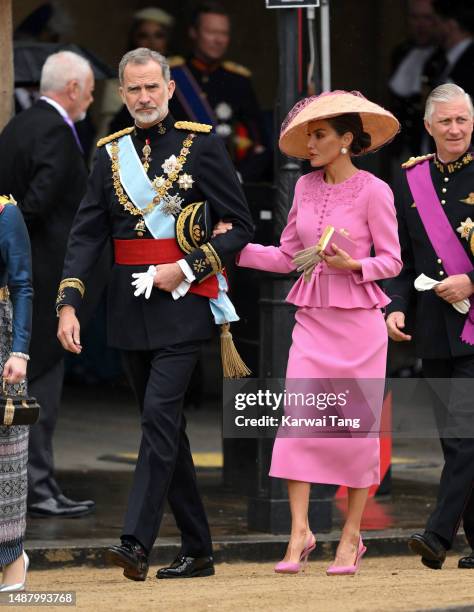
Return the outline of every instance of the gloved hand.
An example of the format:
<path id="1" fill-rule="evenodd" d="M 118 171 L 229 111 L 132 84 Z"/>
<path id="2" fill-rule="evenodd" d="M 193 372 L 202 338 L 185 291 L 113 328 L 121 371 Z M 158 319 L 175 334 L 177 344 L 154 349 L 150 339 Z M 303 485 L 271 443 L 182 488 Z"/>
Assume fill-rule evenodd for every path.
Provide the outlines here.
<path id="1" fill-rule="evenodd" d="M 294 256 L 292 261 L 297 268 L 297 272 L 304 272 L 304 281 L 309 282 L 315 266 L 321 261 L 321 258 L 317 246 L 313 246 L 296 252 Z"/>
<path id="2" fill-rule="evenodd" d="M 415 279 L 414 284 L 415 290 L 422 291 L 431 290 L 443 281 L 438 281 L 431 278 L 422 273 Z M 468 298 L 460 301 L 451 304 L 456 310 L 462 314 L 468 314 L 470 307 L 470 302 Z"/>
<path id="3" fill-rule="evenodd" d="M 141 273 L 135 273 L 131 275 L 135 280 L 131 284 L 136 287 L 134 294 L 135 298 L 143 294 L 144 294 L 145 299 L 149 299 L 153 287 L 156 268 L 154 265 L 150 265 L 147 272 Z"/>

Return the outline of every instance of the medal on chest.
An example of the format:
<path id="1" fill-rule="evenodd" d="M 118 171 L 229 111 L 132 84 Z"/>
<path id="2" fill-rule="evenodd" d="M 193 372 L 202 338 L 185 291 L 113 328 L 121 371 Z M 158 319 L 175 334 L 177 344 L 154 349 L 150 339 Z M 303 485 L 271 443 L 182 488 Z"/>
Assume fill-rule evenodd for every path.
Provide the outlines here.
<path id="1" fill-rule="evenodd" d="M 460 225 L 456 230 L 461 236 L 462 240 L 463 239 L 469 240 L 468 239 L 470 232 L 474 227 L 474 223 L 470 217 L 469 217 L 465 219 L 467 220 L 461 222 Z"/>
<path id="2" fill-rule="evenodd" d="M 110 148 L 113 183 L 116 196 L 125 211 L 132 215 L 142 217 L 133 228 L 138 237 L 142 237 L 146 231 L 144 216 L 152 212 L 156 207 L 160 206 L 160 212 L 165 215 L 176 215 L 181 212 L 184 199 L 177 194 L 172 195 L 169 191 L 176 186 L 185 191 L 193 187 L 194 180 L 192 175 L 182 172 L 195 137 L 195 133 L 189 133 L 185 139 L 178 156 L 172 155 L 166 159 L 162 165 L 163 175 L 155 177 L 150 183 L 155 195 L 150 203 L 140 208 L 130 201 L 121 183 L 120 174 L 121 170 L 119 156 L 119 141 L 113 141 Z M 143 156 L 140 160 L 146 173 L 149 168 L 152 150 L 148 140 L 142 150 Z"/>

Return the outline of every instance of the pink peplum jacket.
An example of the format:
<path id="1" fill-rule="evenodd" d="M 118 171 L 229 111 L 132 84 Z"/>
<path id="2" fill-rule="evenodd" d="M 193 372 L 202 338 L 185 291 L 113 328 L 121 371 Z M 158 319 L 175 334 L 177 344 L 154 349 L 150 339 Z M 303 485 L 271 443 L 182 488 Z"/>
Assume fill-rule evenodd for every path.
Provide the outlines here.
<path id="1" fill-rule="evenodd" d="M 334 185 L 326 184 L 322 170 L 317 170 L 301 177 L 296 184 L 293 204 L 289 213 L 287 225 L 282 233 L 280 247 L 249 244 L 240 252 L 236 262 L 239 266 L 279 273 L 288 273 L 296 270 L 292 260 L 297 251 L 315 245 L 327 225 L 347 230 L 351 239 L 357 243 L 356 259 L 363 265 L 360 271 L 341 270 L 329 267 L 324 261 L 317 265 L 309 282 L 305 282 L 301 274 L 285 300 L 300 307 L 328 308 L 333 307 L 348 309 L 357 308 L 382 308 L 391 301 L 374 281 L 397 276 L 401 270 L 402 266 L 396 216 L 392 191 L 387 184 L 368 172 L 360 170 L 344 182 Z M 376 256 L 371 256 L 372 245 Z"/>

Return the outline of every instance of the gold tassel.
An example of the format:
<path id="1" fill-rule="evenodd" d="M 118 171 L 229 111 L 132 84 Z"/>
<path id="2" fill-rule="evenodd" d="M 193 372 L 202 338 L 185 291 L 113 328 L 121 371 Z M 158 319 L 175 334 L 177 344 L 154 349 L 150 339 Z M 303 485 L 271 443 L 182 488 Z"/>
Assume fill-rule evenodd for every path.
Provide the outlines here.
<path id="1" fill-rule="evenodd" d="M 229 323 L 224 323 L 221 327 L 221 356 L 224 378 L 241 378 L 250 375 L 251 372 L 241 358 L 234 344 Z"/>

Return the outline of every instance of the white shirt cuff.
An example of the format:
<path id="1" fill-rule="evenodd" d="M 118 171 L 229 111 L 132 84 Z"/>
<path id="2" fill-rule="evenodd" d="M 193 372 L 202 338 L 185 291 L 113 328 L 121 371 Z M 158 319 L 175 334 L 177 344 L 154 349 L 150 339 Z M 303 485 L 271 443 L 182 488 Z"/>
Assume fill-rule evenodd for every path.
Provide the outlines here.
<path id="1" fill-rule="evenodd" d="M 190 283 L 194 281 L 195 280 L 195 276 L 192 271 L 189 265 L 184 259 L 181 259 L 177 261 L 177 262 L 186 278 L 186 280 Z"/>
<path id="2" fill-rule="evenodd" d="M 186 280 L 183 280 L 176 288 L 176 289 L 172 291 L 172 296 L 174 300 L 176 300 L 185 295 L 188 291 L 191 285 L 191 283 Z"/>

